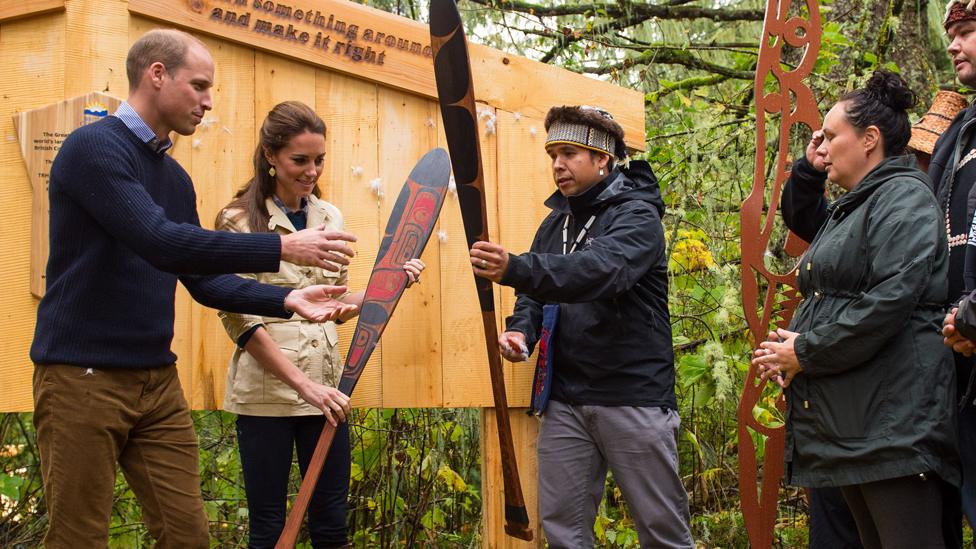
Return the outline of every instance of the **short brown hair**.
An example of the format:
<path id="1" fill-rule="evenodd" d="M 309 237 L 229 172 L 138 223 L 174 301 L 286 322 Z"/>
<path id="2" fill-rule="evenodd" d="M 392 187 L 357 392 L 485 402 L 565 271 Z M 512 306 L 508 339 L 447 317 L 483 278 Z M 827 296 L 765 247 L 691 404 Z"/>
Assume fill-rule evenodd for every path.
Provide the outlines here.
<path id="1" fill-rule="evenodd" d="M 126 71 L 130 90 L 136 89 L 146 68 L 156 62 L 162 63 L 168 71 L 176 71 L 185 64 L 188 50 L 191 44 L 197 44 L 207 49 L 203 43 L 188 33 L 174 29 L 156 29 L 146 33 L 131 46 L 126 59 Z"/>

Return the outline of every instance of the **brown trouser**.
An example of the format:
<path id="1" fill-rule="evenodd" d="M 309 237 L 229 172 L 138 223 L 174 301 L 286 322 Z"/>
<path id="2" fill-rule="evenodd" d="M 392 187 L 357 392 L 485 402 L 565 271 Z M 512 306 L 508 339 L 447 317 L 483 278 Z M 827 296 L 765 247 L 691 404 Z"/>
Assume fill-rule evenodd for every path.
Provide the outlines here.
<path id="1" fill-rule="evenodd" d="M 45 540 L 46 549 L 107 547 L 117 462 L 142 507 L 144 521 L 151 535 L 157 539 L 156 549 L 183 548 L 205 548 L 209 546 L 208 520 L 204 512 L 199 480 L 197 439 L 175 366 L 152 369 L 89 369 L 67 365 L 35 366 L 33 385 L 35 407 L 34 420 L 40 452 L 49 527 Z"/>

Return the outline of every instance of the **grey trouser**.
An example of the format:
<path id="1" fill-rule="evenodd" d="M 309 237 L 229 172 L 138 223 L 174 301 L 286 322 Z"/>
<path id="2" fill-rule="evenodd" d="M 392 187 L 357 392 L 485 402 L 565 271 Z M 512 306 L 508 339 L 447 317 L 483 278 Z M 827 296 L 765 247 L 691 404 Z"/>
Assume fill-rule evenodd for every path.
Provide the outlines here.
<path id="1" fill-rule="evenodd" d="M 563 548 L 570 549 L 594 547 L 594 524 L 597 508 L 603 496 L 608 465 L 631 511 L 642 548 L 694 548 L 690 532 L 688 498 L 678 473 L 676 436 L 680 421 L 677 412 L 656 407 L 573 406 L 551 400 L 543 417 L 538 440 L 539 492 L 541 523 L 551 549 Z"/>

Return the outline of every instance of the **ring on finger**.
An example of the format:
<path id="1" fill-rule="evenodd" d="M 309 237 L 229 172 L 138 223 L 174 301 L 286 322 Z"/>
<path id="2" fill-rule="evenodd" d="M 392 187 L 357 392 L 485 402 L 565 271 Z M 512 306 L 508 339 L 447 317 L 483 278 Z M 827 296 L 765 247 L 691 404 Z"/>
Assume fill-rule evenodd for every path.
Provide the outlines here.
<path id="1" fill-rule="evenodd" d="M 486 260 L 482 259 L 479 264 L 482 269 L 483 269 L 487 268 L 488 264 L 488 263 Z"/>

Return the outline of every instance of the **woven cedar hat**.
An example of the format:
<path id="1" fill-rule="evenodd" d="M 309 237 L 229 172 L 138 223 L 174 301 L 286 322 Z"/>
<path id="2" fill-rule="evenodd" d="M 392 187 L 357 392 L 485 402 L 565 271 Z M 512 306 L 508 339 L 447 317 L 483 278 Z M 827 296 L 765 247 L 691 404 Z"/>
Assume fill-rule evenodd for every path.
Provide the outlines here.
<path id="1" fill-rule="evenodd" d="M 967 20 L 976 20 L 976 0 L 949 0 L 946 6 L 943 25 L 946 30 L 951 26 L 957 22 Z"/>
<path id="2" fill-rule="evenodd" d="M 955 92 L 943 90 L 938 92 L 929 110 L 912 128 L 911 136 L 908 146 L 915 151 L 920 151 L 931 155 L 936 141 L 939 137 L 949 126 L 954 117 L 962 110 L 967 107 L 968 103 L 965 97 Z"/>

